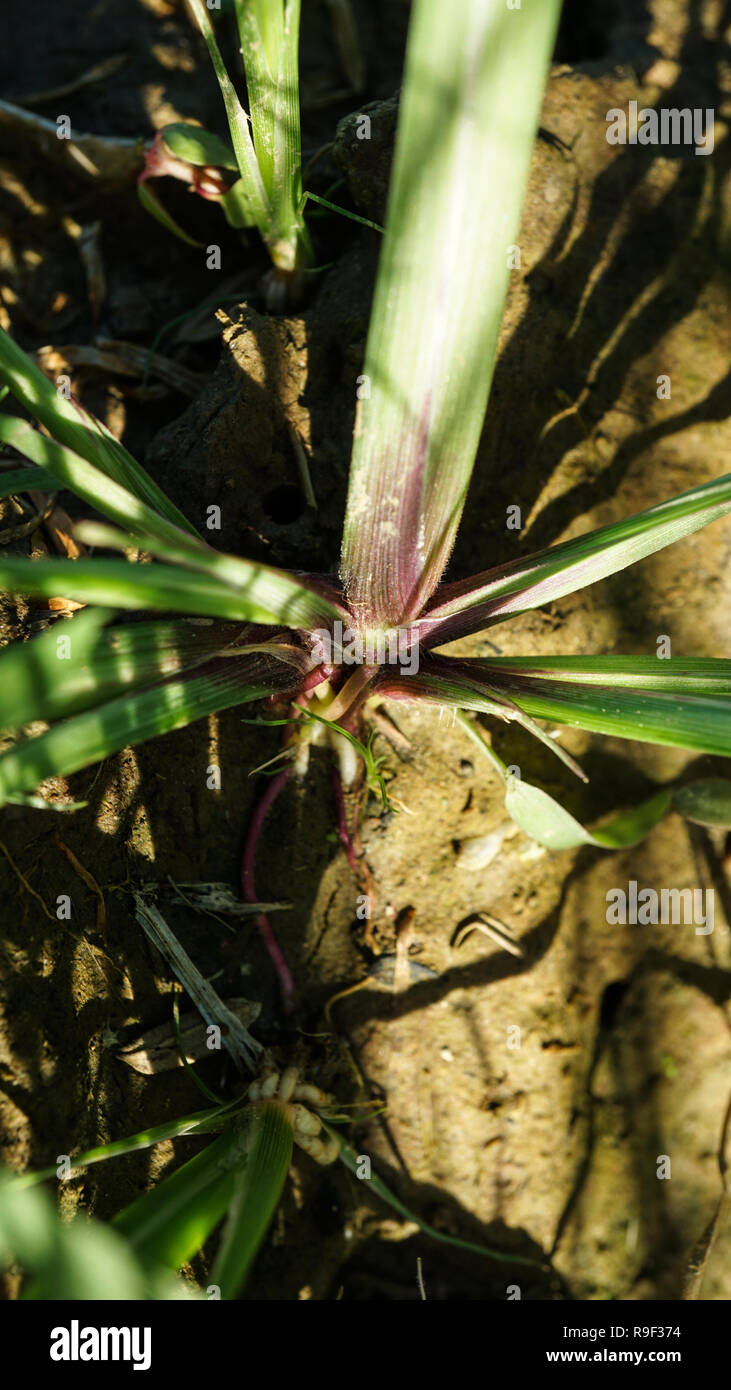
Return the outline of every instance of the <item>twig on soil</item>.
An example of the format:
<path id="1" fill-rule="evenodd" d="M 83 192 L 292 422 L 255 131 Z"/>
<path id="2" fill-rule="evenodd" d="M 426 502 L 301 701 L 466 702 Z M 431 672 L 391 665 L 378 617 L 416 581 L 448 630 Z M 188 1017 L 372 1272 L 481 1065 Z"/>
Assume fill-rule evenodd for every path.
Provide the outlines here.
<path id="1" fill-rule="evenodd" d="M 101 888 L 91 873 L 83 866 L 74 853 L 63 841 L 57 832 L 52 837 L 54 845 L 66 856 L 74 870 L 86 885 L 97 897 L 96 924 L 97 929 L 106 941 L 106 908 L 104 896 Z"/>
<path id="2" fill-rule="evenodd" d="M 512 955 L 519 958 L 524 957 L 524 951 L 520 943 L 515 940 L 507 927 L 497 919 L 486 913 L 471 918 L 459 928 L 453 942 L 453 948 L 458 949 L 472 932 L 476 930 L 483 933 Z"/>
<path id="3" fill-rule="evenodd" d="M 56 923 L 57 919 L 49 910 L 40 894 L 34 890 L 30 884 L 16 864 L 4 843 L 0 842 L 0 849 L 5 855 L 13 870 L 27 892 L 39 902 L 45 914 L 52 922 Z"/>
<path id="4" fill-rule="evenodd" d="M 130 54 L 122 53 L 105 59 L 66 83 L 46 90 L 24 94 L 15 98 L 15 105 L 22 107 L 32 107 L 42 105 L 71 95 L 85 87 L 105 80 L 127 63 Z"/>
<path id="5" fill-rule="evenodd" d="M 151 942 L 160 951 L 208 1025 L 220 1027 L 222 1041 L 238 1068 L 254 1072 L 265 1051 L 264 1047 L 248 1031 L 237 1016 L 223 1002 L 211 984 L 198 970 L 156 907 L 145 902 L 141 894 L 135 893 L 137 919 Z"/>

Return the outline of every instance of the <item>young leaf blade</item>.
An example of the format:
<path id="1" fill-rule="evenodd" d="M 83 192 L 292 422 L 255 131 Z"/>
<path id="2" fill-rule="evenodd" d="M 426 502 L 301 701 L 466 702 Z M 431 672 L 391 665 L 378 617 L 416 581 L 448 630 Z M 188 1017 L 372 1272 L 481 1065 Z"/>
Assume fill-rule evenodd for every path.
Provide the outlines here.
<path id="1" fill-rule="evenodd" d="M 623 686 L 581 684 L 577 681 L 543 679 L 494 671 L 486 663 L 464 660 L 453 664 L 460 667 L 468 685 L 481 681 L 493 697 L 503 694 L 528 715 L 595 732 L 638 741 L 684 748 L 721 756 L 731 756 L 731 697 L 724 695 L 689 694 L 666 690 L 636 689 Z"/>
<path id="2" fill-rule="evenodd" d="M 405 77 L 383 247 L 369 331 L 364 372 L 372 396 L 359 399 L 340 569 L 353 610 L 365 624 L 398 624 L 417 614 L 436 586 L 454 543 L 483 422 L 508 278 L 508 247 L 515 239 L 544 83 L 560 6 L 558 0 L 545 0 L 512 13 L 502 0 L 462 0 L 457 7 L 418 0 L 412 10 Z"/>
<path id="3" fill-rule="evenodd" d="M 251 222 L 257 226 L 265 240 L 269 233 L 271 222 L 271 205 L 259 167 L 249 127 L 249 120 L 240 102 L 224 64 L 207 11 L 201 0 L 187 0 L 194 18 L 207 46 L 224 102 L 233 147 L 241 177 L 239 195 L 240 200 L 246 205 Z"/>
<path id="4" fill-rule="evenodd" d="M 510 816 L 529 836 L 550 850 L 559 850 L 585 844 L 607 849 L 629 848 L 639 843 L 668 810 L 672 797 L 671 790 L 662 790 L 630 810 L 617 813 L 596 830 L 589 832 L 558 802 L 542 789 L 511 774 L 507 779 L 505 805 Z"/>
<path id="5" fill-rule="evenodd" d="M 28 641 L 11 644 L 0 653 L 0 729 L 12 729 L 34 721 L 62 719 L 129 689 L 187 670 L 209 660 L 241 634 L 240 626 L 203 625 L 181 622 L 133 623 L 101 631 L 111 614 L 103 609 L 85 609 Z"/>
<path id="6" fill-rule="evenodd" d="M 0 805 L 16 793 L 32 789 L 51 776 L 67 776 L 105 758 L 123 748 L 188 725 L 209 714 L 274 693 L 289 691 L 296 682 L 291 667 L 270 658 L 248 656 L 212 662 L 210 668 L 196 671 L 142 692 L 134 691 L 62 722 L 37 737 L 26 739 L 0 756 Z"/>
<path id="7" fill-rule="evenodd" d="M 720 658 L 661 658 L 645 655 L 561 656 L 506 657 L 489 657 L 490 669 L 507 674 L 559 681 L 578 681 L 585 684 L 653 690 L 657 693 L 680 692 L 700 694 L 731 694 L 731 660 Z"/>
<path id="8" fill-rule="evenodd" d="M 522 612 L 563 597 L 619 571 L 731 512 L 731 473 L 687 491 L 638 514 L 465 580 L 441 586 L 419 625 L 423 641 L 432 648 L 479 631 L 518 612 Z"/>
<path id="9" fill-rule="evenodd" d="M 5 382 L 32 417 L 40 421 L 59 442 L 67 446 L 131 492 L 153 510 L 187 532 L 195 533 L 193 527 L 137 462 L 110 433 L 105 427 L 58 391 L 40 370 L 4 330 L 0 329 L 0 381 Z"/>
<path id="10" fill-rule="evenodd" d="M 221 1298 L 226 1300 L 234 1298 L 241 1287 L 268 1229 L 277 1206 L 287 1177 L 293 1149 L 293 1128 L 281 1105 L 274 1102 L 264 1102 L 255 1106 L 248 1135 L 246 1160 L 237 1168 L 233 1192 L 219 1250 L 211 1274 L 211 1282 L 220 1288 Z"/>

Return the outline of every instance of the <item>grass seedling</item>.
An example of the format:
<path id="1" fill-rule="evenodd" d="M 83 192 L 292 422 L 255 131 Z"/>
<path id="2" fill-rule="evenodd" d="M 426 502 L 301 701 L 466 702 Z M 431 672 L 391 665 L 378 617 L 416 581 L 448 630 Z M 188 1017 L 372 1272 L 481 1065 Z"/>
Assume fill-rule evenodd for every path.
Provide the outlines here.
<path id="1" fill-rule="evenodd" d="M 172 1281 L 171 1275 L 194 1257 L 219 1225 L 224 1224 L 207 1291 L 227 1300 L 236 1296 L 261 1245 L 282 1194 L 295 1143 L 322 1165 L 341 1160 L 350 1171 L 358 1173 L 358 1156 L 333 1125 L 349 1118 L 331 1109 L 332 1098 L 310 1083 L 303 1082 L 296 1068 L 277 1069 L 269 1053 L 235 1019 L 191 961 L 161 915 L 137 896 L 138 919 L 198 1007 L 202 1022 L 218 1028 L 220 1039 L 242 1077 L 260 1070 L 254 1081 L 244 1080 L 232 1101 L 219 1101 L 188 1063 L 188 1073 L 213 1106 L 81 1154 L 60 1169 L 56 1165 L 12 1180 L 0 1174 L 0 1265 L 19 1262 L 32 1277 L 23 1289 L 23 1298 L 88 1298 L 108 1296 L 131 1299 L 196 1297 L 195 1286 Z M 54 1178 L 69 1178 L 97 1163 L 149 1148 L 167 1140 L 218 1135 L 172 1174 L 119 1213 L 108 1227 L 82 1216 L 68 1224 L 60 1222 L 45 1197 L 28 1189 Z M 434 1239 L 497 1261 L 534 1265 L 539 1262 L 440 1233 L 410 1211 L 375 1173 L 368 1184 L 375 1195 Z"/>
<path id="2" fill-rule="evenodd" d="M 156 137 L 137 186 L 142 204 L 171 231 L 190 243 L 197 244 L 174 220 L 149 188 L 149 180 L 164 176 L 179 178 L 205 199 L 219 203 L 229 223 L 236 228 L 257 227 L 274 266 L 266 295 L 271 308 L 281 307 L 296 293 L 303 272 L 313 265 L 312 247 L 303 216 L 304 200 L 302 194 L 298 62 L 300 0 L 235 0 L 235 13 L 248 90 L 249 114 L 244 110 L 224 63 L 204 0 L 189 0 L 190 9 L 205 41 L 221 91 L 232 144 L 197 126 L 184 123 L 169 124 Z"/>
<path id="3" fill-rule="evenodd" d="M 486 406 L 508 276 L 506 246 L 514 242 L 559 8 L 558 0 L 510 12 L 500 0 L 467 0 L 457 8 L 417 0 L 413 12 L 388 211 L 365 360 L 371 393 L 359 401 L 339 575 L 305 576 L 216 551 L 202 539 L 119 444 L 57 391 L 5 334 L 0 335 L 0 376 L 46 434 L 18 418 L 0 415 L 0 439 L 33 464 L 36 490 L 66 487 L 114 524 L 81 523 L 79 539 L 112 552 L 138 546 L 154 559 L 144 566 L 109 558 L 58 560 L 0 559 L 0 584 L 14 593 L 67 596 L 87 605 L 181 615 L 128 628 L 110 625 L 94 610 L 0 657 L 0 723 L 9 729 L 35 718 L 53 721 L 47 733 L 20 741 L 0 758 L 0 800 L 18 799 L 52 776 L 66 776 L 121 749 L 223 709 L 268 697 L 299 723 L 287 725 L 288 764 L 271 779 L 252 821 L 241 870 L 245 895 L 253 902 L 253 858 L 263 819 L 294 769 L 303 771 L 317 721 L 341 749 L 364 751 L 362 725 L 373 697 L 424 703 L 516 722 L 530 731 L 575 771 L 581 770 L 535 720 L 545 719 L 599 733 L 728 756 L 731 752 L 731 660 L 587 656 L 476 659 L 442 654 L 439 649 L 615 573 L 731 512 L 731 475 L 706 483 L 617 523 L 458 581 L 443 578 L 463 510 Z M 586 834 L 555 800 L 507 776 L 506 804 L 524 830 L 556 848 Z M 662 797 L 616 826 L 605 843 L 632 843 L 668 806 Z M 253 163 L 248 120 L 234 103 L 219 66 L 239 168 Z M 287 1000 L 295 986 L 267 919 L 258 919 Z M 337 774 L 340 792 L 354 788 L 360 775 L 357 757 L 342 757 Z M 183 621 L 195 614 L 215 620 L 203 629 Z M 58 662 L 56 642 L 67 642 L 70 659 Z M 236 9 L 240 21 L 261 11 L 253 5 Z M 19 489 L 17 472 L 5 481 L 5 493 Z"/>

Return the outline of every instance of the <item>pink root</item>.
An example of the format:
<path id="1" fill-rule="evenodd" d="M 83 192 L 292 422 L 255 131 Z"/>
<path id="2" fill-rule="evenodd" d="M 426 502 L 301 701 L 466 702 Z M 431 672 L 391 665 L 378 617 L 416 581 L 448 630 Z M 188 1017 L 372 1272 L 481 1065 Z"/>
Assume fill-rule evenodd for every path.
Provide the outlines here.
<path id="1" fill-rule="evenodd" d="M 359 867 L 354 845 L 348 827 L 345 800 L 341 777 L 337 768 L 332 768 L 332 780 L 335 797 L 337 818 L 336 825 L 338 836 L 345 850 L 349 864 L 355 876 L 359 878 Z"/>
<path id="2" fill-rule="evenodd" d="M 258 900 L 255 886 L 254 867 L 257 847 L 266 817 L 271 807 L 288 780 L 291 769 L 287 768 L 273 777 L 255 808 L 247 831 L 241 864 L 241 881 L 244 900 L 255 904 Z M 278 978 L 286 1010 L 293 1008 L 295 988 L 291 972 L 267 915 L 262 913 L 255 921 Z"/>

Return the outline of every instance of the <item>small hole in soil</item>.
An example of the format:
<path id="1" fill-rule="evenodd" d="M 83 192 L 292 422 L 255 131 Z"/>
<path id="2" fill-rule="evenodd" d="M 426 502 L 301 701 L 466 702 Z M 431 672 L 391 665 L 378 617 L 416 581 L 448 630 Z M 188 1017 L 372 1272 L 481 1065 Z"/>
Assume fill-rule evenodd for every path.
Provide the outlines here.
<path id="1" fill-rule="evenodd" d="M 600 1026 L 606 1030 L 611 1029 L 629 987 L 629 982 L 625 980 L 620 980 L 609 983 L 604 990 L 602 997 L 600 1009 Z"/>
<path id="2" fill-rule="evenodd" d="M 299 519 L 304 510 L 305 504 L 303 496 L 299 488 L 294 485 L 284 484 L 271 489 L 262 499 L 262 504 L 269 518 L 277 524 L 282 525 L 288 525 Z"/>
<path id="3" fill-rule="evenodd" d="M 600 59 L 608 53 L 611 47 L 612 30 L 622 16 L 622 6 L 619 0 L 594 0 L 589 8 L 584 0 L 564 0 L 554 59 L 560 62 L 577 62 Z"/>

